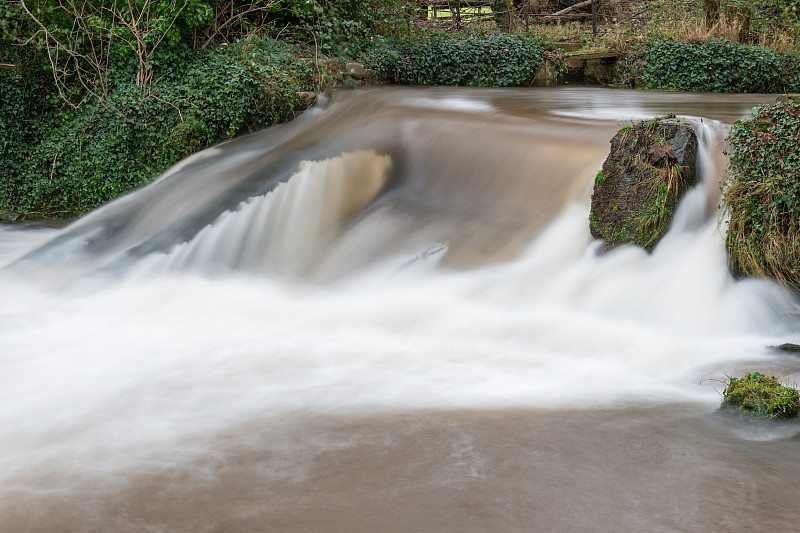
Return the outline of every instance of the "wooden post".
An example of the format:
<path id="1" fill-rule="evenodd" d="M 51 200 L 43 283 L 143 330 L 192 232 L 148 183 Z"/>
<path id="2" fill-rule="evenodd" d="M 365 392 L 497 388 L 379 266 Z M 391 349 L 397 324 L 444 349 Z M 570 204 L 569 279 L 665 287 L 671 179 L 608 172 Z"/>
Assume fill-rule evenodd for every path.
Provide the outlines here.
<path id="1" fill-rule="evenodd" d="M 521 7 L 524 11 L 525 17 L 525 23 L 526 33 L 530 33 L 530 25 L 529 21 L 531 8 L 530 4 L 531 0 L 524 0 Z"/>
<path id="2" fill-rule="evenodd" d="M 597 34 L 597 7 L 596 0 L 592 0 L 591 9 L 592 7 L 592 18 L 593 36 L 596 40 Z"/>

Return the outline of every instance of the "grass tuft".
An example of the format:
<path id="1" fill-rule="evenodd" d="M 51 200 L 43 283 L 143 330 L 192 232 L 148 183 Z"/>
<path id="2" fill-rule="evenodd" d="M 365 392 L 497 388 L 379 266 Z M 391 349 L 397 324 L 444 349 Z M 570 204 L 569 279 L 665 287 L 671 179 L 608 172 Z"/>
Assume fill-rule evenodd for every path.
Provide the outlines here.
<path id="1" fill-rule="evenodd" d="M 800 394 L 793 384 L 789 385 L 774 376 L 768 376 L 759 372 L 745 373 L 742 378 L 734 378 L 730 377 L 723 393 L 722 407 L 737 409 L 741 414 L 764 419 L 787 419 L 796 417 L 800 411 Z"/>

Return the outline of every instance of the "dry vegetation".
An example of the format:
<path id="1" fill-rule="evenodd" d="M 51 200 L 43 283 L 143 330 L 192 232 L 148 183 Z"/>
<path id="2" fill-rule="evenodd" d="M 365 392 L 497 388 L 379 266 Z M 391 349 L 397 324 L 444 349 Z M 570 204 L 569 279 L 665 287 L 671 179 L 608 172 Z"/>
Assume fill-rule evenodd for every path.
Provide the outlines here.
<path id="1" fill-rule="evenodd" d="M 781 52 L 800 52 L 798 22 L 779 8 L 790 4 L 792 0 L 765 1 L 755 0 L 745 9 L 740 2 L 721 0 L 718 14 L 710 15 L 704 9 L 706 0 L 606 0 L 597 3 L 597 32 L 594 33 L 590 7 L 579 8 L 559 17 L 551 16 L 575 4 L 578 0 L 523 0 L 514 2 L 514 16 L 511 31 L 531 33 L 544 36 L 556 42 L 578 43 L 581 52 L 596 51 L 625 51 L 655 39 L 671 38 L 679 41 L 702 42 L 712 39 L 724 39 L 734 42 L 745 42 Z M 450 11 L 438 11 L 440 18 L 435 22 L 429 20 L 425 24 L 452 31 L 467 29 L 495 29 L 491 13 L 484 9 L 482 17 L 469 16 L 475 13 L 464 8 L 464 17 L 457 22 Z"/>

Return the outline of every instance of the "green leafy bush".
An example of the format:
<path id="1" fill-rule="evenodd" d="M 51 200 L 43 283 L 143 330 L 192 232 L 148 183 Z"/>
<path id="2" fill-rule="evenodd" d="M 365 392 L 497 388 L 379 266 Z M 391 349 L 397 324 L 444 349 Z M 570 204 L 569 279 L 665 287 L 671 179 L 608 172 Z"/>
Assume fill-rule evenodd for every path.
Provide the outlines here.
<path id="1" fill-rule="evenodd" d="M 722 40 L 713 39 L 702 43 L 691 43 L 668 40 L 656 40 L 643 51 L 632 55 L 632 59 L 620 65 L 629 70 L 628 75 L 621 75 L 623 79 L 637 78 L 645 88 L 705 92 L 773 92 L 794 91 L 800 89 L 800 57 L 788 54 L 783 54 L 770 50 Z"/>
<path id="2" fill-rule="evenodd" d="M 36 55 L 29 50 L 9 46 L 6 42 L 0 41 L 0 63 L 16 65 L 16 69 L 0 69 L 0 209 L 9 209 L 12 204 L 16 188 L 15 183 L 25 168 L 32 147 L 37 145 L 47 130 L 63 116 L 67 116 L 69 112 L 60 110 L 61 102 L 53 85 L 51 75 Z"/>
<path id="3" fill-rule="evenodd" d="M 547 48 L 546 42 L 538 39 L 525 40 L 502 34 L 481 35 L 477 36 L 434 34 L 428 39 L 396 44 L 383 44 L 374 48 L 367 53 L 364 63 L 378 71 L 386 78 L 397 83 L 416 85 L 482 86 L 516 86 L 525 84 L 533 78 Z"/>
<path id="4" fill-rule="evenodd" d="M 74 216 L 82 214 L 123 193 L 147 183 L 177 161 L 210 144 L 259 129 L 287 118 L 293 111 L 296 91 L 307 87 L 311 69 L 271 40 L 248 39 L 235 45 L 187 53 L 179 62 L 173 55 L 173 71 L 152 85 L 150 94 L 143 98 L 134 81 L 125 75 L 112 76 L 113 86 L 106 99 L 93 98 L 77 109 L 60 110 L 38 128 L 31 117 L 33 108 L 28 91 L 19 89 L 19 81 L 4 75 L 0 79 L 0 95 L 7 96 L 0 104 L 0 126 L 4 131 L 0 160 L 6 165 L 0 180 L 0 209 L 50 216 Z M 25 139 L 21 145 L 11 135 L 21 128 Z"/>
<path id="5" fill-rule="evenodd" d="M 405 37 L 415 32 L 412 21 L 419 9 L 417 3 L 398 0 L 283 0 L 276 5 L 271 14 L 275 27 L 280 28 L 290 27 L 298 40 L 311 42 L 324 54 L 339 56 L 354 55 L 369 45 L 374 35 L 397 37 Z"/>
<path id="6" fill-rule="evenodd" d="M 796 388 L 782 384 L 780 380 L 774 376 L 768 376 L 759 372 L 745 374 L 740 378 L 730 378 L 723 392 L 722 407 L 733 408 L 744 414 L 758 418 L 771 419 L 786 419 L 796 417 L 800 411 L 800 394 Z"/>
<path id="7" fill-rule="evenodd" d="M 773 105 L 757 107 L 748 119 L 734 123 L 729 136 L 730 160 L 723 198 L 729 215 L 727 246 L 731 263 L 737 272 L 752 276 L 769 276 L 800 290 L 800 106 L 787 101 Z"/>

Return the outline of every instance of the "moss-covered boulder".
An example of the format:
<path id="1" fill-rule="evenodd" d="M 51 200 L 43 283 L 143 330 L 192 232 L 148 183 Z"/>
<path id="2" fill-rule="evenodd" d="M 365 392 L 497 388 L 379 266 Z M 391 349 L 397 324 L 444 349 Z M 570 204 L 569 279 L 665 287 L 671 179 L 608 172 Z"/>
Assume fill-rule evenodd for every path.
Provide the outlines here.
<path id="1" fill-rule="evenodd" d="M 590 214 L 590 228 L 592 236 L 604 240 L 608 249 L 627 244 L 636 244 L 650 251 L 667 231 L 674 212 L 681 197 L 696 181 L 697 137 L 689 124 L 671 115 L 623 126 L 611 141 L 611 150 L 600 172 L 596 174 Z"/>
<path id="2" fill-rule="evenodd" d="M 773 278 L 790 287 L 800 290 L 800 105 L 788 100 L 772 105 L 757 107 L 747 119 L 735 123 L 729 135 L 730 159 L 723 197 L 729 217 L 726 242 L 732 269 L 738 275 Z"/>
<path id="3" fill-rule="evenodd" d="M 800 410 L 800 392 L 794 387 L 783 383 L 774 376 L 768 376 L 759 372 L 745 373 L 742 378 L 730 378 L 723 392 L 722 409 L 734 409 L 744 415 L 764 419 L 785 419 L 797 417 Z"/>
<path id="4" fill-rule="evenodd" d="M 780 352 L 792 354 L 800 354 L 800 345 L 793 343 L 783 343 L 783 344 L 769 347 L 772 349 Z"/>

